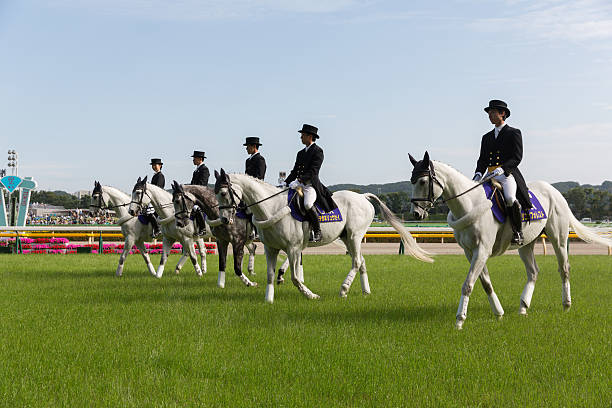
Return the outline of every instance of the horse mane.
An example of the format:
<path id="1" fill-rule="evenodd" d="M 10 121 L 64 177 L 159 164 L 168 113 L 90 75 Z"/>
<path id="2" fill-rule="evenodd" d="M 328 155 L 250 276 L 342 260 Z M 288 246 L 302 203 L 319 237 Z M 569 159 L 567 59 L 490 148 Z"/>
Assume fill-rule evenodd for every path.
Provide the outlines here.
<path id="1" fill-rule="evenodd" d="M 109 191 L 113 191 L 119 194 L 122 194 L 129 198 L 130 196 L 130 195 L 117 188 L 110 186 L 106 185 L 102 185 L 103 192 L 105 190 Z"/>
<path id="2" fill-rule="evenodd" d="M 474 184 L 475 182 L 456 169 L 452 166 L 446 163 L 440 161 L 434 160 L 432 160 L 432 161 L 434 165 L 434 170 L 438 167 L 445 167 L 452 172 L 453 172 L 469 181 L 470 181 Z"/>
<path id="3" fill-rule="evenodd" d="M 280 189 L 279 188 L 273 185 L 255 177 L 242 173 L 229 173 L 228 176 L 238 176 L 245 179 L 256 182 L 264 186 L 273 188 L 274 189 L 278 191 Z"/>

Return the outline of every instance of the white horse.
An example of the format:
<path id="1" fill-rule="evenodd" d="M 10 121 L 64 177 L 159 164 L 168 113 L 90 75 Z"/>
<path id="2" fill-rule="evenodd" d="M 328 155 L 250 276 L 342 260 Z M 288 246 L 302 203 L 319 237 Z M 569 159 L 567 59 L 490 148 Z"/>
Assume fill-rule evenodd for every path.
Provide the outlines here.
<path id="1" fill-rule="evenodd" d="M 124 248 L 120 256 L 118 266 L 116 272 L 116 276 L 122 276 L 125 259 L 134 245 L 136 245 L 144 259 L 148 269 L 152 275 L 156 275 L 155 269 L 152 264 L 147 250 L 145 244 L 145 240 L 151 237 L 152 225 L 140 223 L 137 218 L 129 214 L 127 207 L 130 201 L 130 196 L 123 192 L 115 188 L 108 186 L 102 186 L 97 180 L 94 185 L 94 189 L 92 193 L 90 209 L 94 214 L 98 214 L 107 209 L 111 209 L 115 211 L 119 217 L 117 223 L 121 228 L 122 233 L 125 239 L 124 244 Z"/>
<path id="2" fill-rule="evenodd" d="M 222 169 L 220 174 L 215 171 L 216 180 L 215 189 L 218 198 L 221 218 L 232 223 L 239 203 L 243 201 L 248 206 L 254 215 L 253 220 L 265 249 L 267 264 L 267 284 L 265 298 L 267 302 L 272 303 L 274 298 L 274 278 L 277 256 L 280 249 L 287 253 L 292 274 L 292 281 L 301 293 L 310 299 L 320 298 L 304 285 L 303 277 L 299 271 L 300 254 L 307 246 L 319 246 L 331 243 L 340 237 L 352 258 L 352 268 L 340 288 L 340 296 L 346 297 L 357 271 L 360 271 L 362 292 L 368 295 L 370 291 L 365 260 L 361 252 L 361 243 L 374 217 L 374 208 L 369 200 L 377 201 L 384 217 L 400 234 L 408 253 L 419 260 L 433 262 L 426 252 L 420 248 L 410 234 L 386 206 L 373 194 L 359 194 L 349 191 L 338 191 L 332 195 L 341 213 L 343 221 L 326 223 L 321 223 L 322 241 L 315 243 L 309 242 L 309 225 L 293 218 L 290 214 L 287 191 L 283 190 L 250 176 L 241 174 L 228 174 Z"/>
<path id="3" fill-rule="evenodd" d="M 449 207 L 448 222 L 453 229 L 457 242 L 462 248 L 471 265 L 462 289 L 456 320 L 456 328 L 461 329 L 466 318 L 469 298 L 476 280 L 480 278 L 481 283 L 488 296 L 489 302 L 494 314 L 500 318 L 505 313 L 493 289 L 486 264 L 488 257 L 502 255 L 507 249 L 517 249 L 526 268 L 527 282 L 521 295 L 519 313 L 525 316 L 530 305 L 539 270 L 534 255 L 534 244 L 544 230 L 554 248 L 558 263 L 558 268 L 562 282 L 562 303 L 565 309 L 569 309 L 571 305 L 567 240 L 570 226 L 583 241 L 598 243 L 605 246 L 612 246 L 612 240 L 601 237 L 594 231 L 584 226 L 575 218 L 562 194 L 548 183 L 541 181 L 529 183 L 529 188 L 540 202 L 548 218 L 523 223 L 524 246 L 511 245 L 512 228 L 508 219 L 504 224 L 497 222 L 491 211 L 492 202 L 487 198 L 483 188 L 470 179 L 446 164 L 431 160 L 426 152 L 423 160 L 417 161 L 410 155 L 414 168 L 411 180 L 414 185 L 412 211 L 417 219 L 425 218 L 437 199 L 441 196 Z"/>
<path id="4" fill-rule="evenodd" d="M 159 221 L 163 237 L 163 249 L 159 267 L 155 276 L 160 279 L 163 274 L 166 262 L 172 246 L 174 242 L 178 241 L 182 244 L 183 252 L 183 256 L 179 261 L 176 268 L 176 273 L 178 273 L 182 267 L 188 256 L 191 261 L 198 276 L 202 276 L 206 271 L 206 248 L 202 237 L 196 235 L 196 229 L 193 222 L 188 223 L 185 227 L 179 228 L 175 225 L 174 206 L 172 200 L 172 194 L 157 186 L 147 182 L 147 176 L 143 180 L 139 177 L 134 187 L 132 194 L 128 212 L 132 215 L 137 215 L 143 212 L 147 205 L 151 203 L 157 213 L 161 218 Z M 197 242 L 200 254 L 202 265 L 200 269 L 194 247 L 194 242 Z M 208 226 L 206 236 L 211 236 Z"/>

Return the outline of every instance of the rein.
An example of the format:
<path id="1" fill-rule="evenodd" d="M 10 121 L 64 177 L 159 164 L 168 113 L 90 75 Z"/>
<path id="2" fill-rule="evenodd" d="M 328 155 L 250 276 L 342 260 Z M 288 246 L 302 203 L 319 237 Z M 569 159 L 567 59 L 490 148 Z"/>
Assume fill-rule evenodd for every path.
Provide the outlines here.
<path id="1" fill-rule="evenodd" d="M 433 165 L 430 161 L 430 165 L 427 171 L 421 174 L 426 175 L 430 178 L 428 197 L 426 198 L 413 198 L 409 201 L 423 210 L 427 210 L 418 203 L 420 202 L 429 202 L 432 208 L 435 204 L 435 200 L 433 196 L 433 182 L 435 182 L 443 189 L 445 188 L 440 181 L 436 178 L 435 172 L 433 168 Z M 480 186 L 494 177 L 491 173 L 490 175 L 484 177 L 475 185 L 463 192 L 449 198 L 440 200 L 440 202 L 444 204 L 451 200 L 455 199 L 464 195 Z M 416 179 L 415 181 L 412 185 L 416 183 Z"/>

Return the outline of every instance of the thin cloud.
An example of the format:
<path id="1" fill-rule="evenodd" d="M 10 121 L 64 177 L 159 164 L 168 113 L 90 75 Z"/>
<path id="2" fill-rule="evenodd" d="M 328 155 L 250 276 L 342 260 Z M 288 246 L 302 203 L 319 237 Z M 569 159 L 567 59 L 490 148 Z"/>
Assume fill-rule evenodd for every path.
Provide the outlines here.
<path id="1" fill-rule="evenodd" d="M 609 1 L 591 0 L 568 1 L 564 0 L 550 0 L 534 3 L 524 3 L 510 4 L 506 16 L 495 18 L 487 18 L 479 19 L 468 25 L 474 29 L 487 32 L 519 32 L 526 38 L 535 37 L 545 40 L 567 40 L 577 42 L 604 40 L 612 38 L 612 5 Z"/>
<path id="2" fill-rule="evenodd" d="M 194 0 L 177 0 L 173 1 L 161 0 L 54 0 L 45 3 L 48 7 L 86 10 L 97 13 L 133 17 L 167 20 L 223 20 L 257 18 L 286 14 L 319 14 L 332 13 L 357 7 L 368 2 L 364 0 L 208 0 L 204 1 Z"/>

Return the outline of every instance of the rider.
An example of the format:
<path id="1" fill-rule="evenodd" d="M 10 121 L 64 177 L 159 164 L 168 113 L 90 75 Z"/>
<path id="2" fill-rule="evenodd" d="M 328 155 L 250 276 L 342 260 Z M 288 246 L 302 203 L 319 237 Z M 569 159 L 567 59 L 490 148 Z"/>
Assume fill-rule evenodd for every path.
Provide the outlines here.
<path id="1" fill-rule="evenodd" d="M 161 171 L 163 164 L 161 158 L 152 158 L 150 164 L 152 168 L 155 173 L 151 180 L 151 184 L 155 185 L 163 189 L 165 184 L 165 179 L 163 174 Z M 148 219 L 152 226 L 152 237 L 157 238 L 161 232 L 155 211 L 151 204 L 149 204 L 146 209 L 146 215 Z"/>
<path id="2" fill-rule="evenodd" d="M 263 180 L 265 176 L 266 168 L 266 163 L 264 158 L 259 152 L 259 146 L 263 145 L 259 142 L 259 137 L 246 137 L 246 140 L 243 146 L 246 146 L 246 151 L 250 156 L 246 159 L 245 168 L 245 173 L 253 177 Z"/>
<path id="3" fill-rule="evenodd" d="M 246 142 L 242 145 L 246 147 L 246 151 L 250 156 L 246 159 L 245 166 L 245 173 L 255 178 L 263 180 L 265 176 L 266 168 L 266 163 L 264 157 L 259 152 L 259 148 L 262 144 L 260 142 L 259 137 L 246 137 Z M 257 233 L 252 221 L 252 213 L 247 209 L 247 214 L 251 223 L 251 228 L 250 239 L 253 239 L 257 237 Z"/>
<path id="4" fill-rule="evenodd" d="M 306 147 L 298 152 L 293 169 L 285 180 L 286 185 L 293 189 L 299 186 L 302 187 L 304 195 L 304 205 L 306 209 L 306 215 L 312 229 L 311 242 L 319 242 L 321 239 L 321 231 L 316 208 L 313 206 L 316 200 L 326 212 L 331 210 L 328 202 L 331 201 L 331 194 L 321 182 L 319 178 L 319 171 L 324 159 L 324 154 L 322 149 L 314 141 L 319 138 L 317 127 L 308 124 L 304 124 L 301 130 L 297 131 L 301 134 L 301 141 Z"/>
<path id="5" fill-rule="evenodd" d="M 523 153 L 522 135 L 520 130 L 509 126 L 504 122 L 511 115 L 506 103 L 500 100 L 491 100 L 484 110 L 488 113 L 489 119 L 495 128 L 482 136 L 480 155 L 477 163 L 476 172 L 473 179 L 478 182 L 486 173 L 492 175 L 502 186 L 506 207 L 511 223 L 513 234 L 511 242 L 519 245 L 523 245 L 521 205 L 524 209 L 532 207 L 525 181 L 518 167 L 522 159 Z"/>
<path id="6" fill-rule="evenodd" d="M 191 157 L 193 158 L 193 164 L 197 166 L 196 170 L 193 173 L 190 185 L 198 185 L 207 186 L 210 173 L 207 167 L 203 162 L 206 157 L 205 152 L 196 150 Z M 193 212 L 198 229 L 198 235 L 204 235 L 206 231 L 204 216 L 199 206 L 196 204 L 193 208 Z"/>

